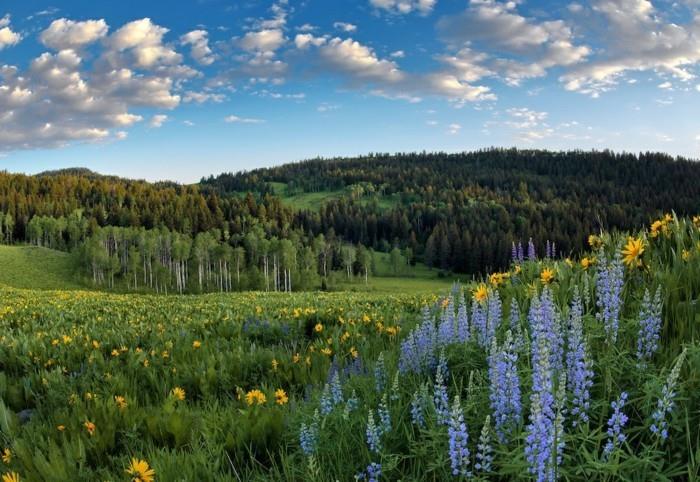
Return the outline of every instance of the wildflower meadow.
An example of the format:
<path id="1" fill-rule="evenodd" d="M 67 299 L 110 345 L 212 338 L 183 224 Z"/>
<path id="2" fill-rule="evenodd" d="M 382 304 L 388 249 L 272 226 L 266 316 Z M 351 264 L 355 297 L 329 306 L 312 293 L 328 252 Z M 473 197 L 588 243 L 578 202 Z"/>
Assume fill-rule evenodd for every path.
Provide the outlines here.
<path id="1" fill-rule="evenodd" d="M 182 295 L 123 295 L 81 291 L 37 291 L 0 288 L 0 464 L 3 482 L 27 481 L 160 480 L 244 481 L 601 480 L 698 480 L 700 473 L 700 220 L 668 215 L 638 233 L 593 233 L 588 239 L 589 251 L 567 259 L 553 246 L 514 241 L 510 270 L 458 284 L 441 295 L 395 295 L 364 293 L 261 293 Z"/>

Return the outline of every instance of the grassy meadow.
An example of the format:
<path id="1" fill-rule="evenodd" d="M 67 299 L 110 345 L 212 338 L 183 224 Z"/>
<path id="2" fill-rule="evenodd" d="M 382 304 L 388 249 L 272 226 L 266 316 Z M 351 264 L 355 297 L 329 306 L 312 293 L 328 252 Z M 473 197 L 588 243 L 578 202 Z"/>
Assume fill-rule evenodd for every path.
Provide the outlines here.
<path id="1" fill-rule="evenodd" d="M 441 278 L 442 291 L 431 277 L 380 278 L 387 288 L 373 292 L 211 294 L 175 296 L 105 294 L 94 291 L 0 289 L 0 447 L 4 480 L 57 481 L 125 480 L 302 481 L 367 480 L 697 480 L 700 475 L 700 315 L 696 307 L 700 291 L 700 231 L 694 221 L 669 217 L 632 236 L 603 234 L 590 237 L 591 250 L 579 259 L 521 258 L 517 252 L 510 270 L 459 286 Z"/>

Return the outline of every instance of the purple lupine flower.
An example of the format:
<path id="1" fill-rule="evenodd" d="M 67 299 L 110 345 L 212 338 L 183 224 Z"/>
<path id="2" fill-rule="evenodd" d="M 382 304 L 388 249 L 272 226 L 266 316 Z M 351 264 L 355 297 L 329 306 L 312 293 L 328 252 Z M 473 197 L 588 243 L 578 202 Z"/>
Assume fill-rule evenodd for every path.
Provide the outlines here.
<path id="1" fill-rule="evenodd" d="M 369 409 L 368 416 L 367 426 L 366 431 L 366 437 L 368 446 L 371 451 L 377 453 L 381 451 L 381 440 L 380 440 L 382 433 L 381 427 L 378 426 L 375 421 L 374 416 L 372 409 Z"/>
<path id="2" fill-rule="evenodd" d="M 661 288 L 659 285 L 652 301 L 648 288 L 645 292 L 639 316 L 639 328 L 637 344 L 637 358 L 642 363 L 646 360 L 650 359 L 658 349 L 659 343 L 662 320 L 661 315 L 662 311 L 661 294 Z"/>
<path id="3" fill-rule="evenodd" d="M 572 396 L 572 426 L 589 422 L 588 414 L 590 395 L 589 389 L 593 386 L 592 378 L 593 374 L 586 340 L 583 333 L 582 308 L 580 295 L 576 292 L 570 311 L 568 333 L 568 352 L 566 358 L 567 377 L 568 389 Z"/>
<path id="4" fill-rule="evenodd" d="M 308 426 L 306 423 L 302 423 L 299 436 L 301 448 L 305 455 L 310 456 L 315 453 L 318 445 L 319 427 L 319 413 L 317 409 L 314 414 L 313 420 Z"/>
<path id="5" fill-rule="evenodd" d="M 482 346 L 488 349 L 491 345 L 491 341 L 495 338 L 496 331 L 501 322 L 502 304 L 498 291 L 494 290 L 487 299 L 487 315 L 485 335 Z"/>
<path id="6" fill-rule="evenodd" d="M 481 302 L 474 300 L 472 305 L 471 322 L 472 328 L 474 331 L 475 338 L 482 347 L 485 347 L 484 343 L 487 337 L 487 311 Z"/>
<path id="7" fill-rule="evenodd" d="M 434 408 L 436 413 L 437 423 L 441 425 L 449 423 L 449 405 L 447 389 L 443 375 L 443 370 L 437 369 L 433 390 L 433 398 Z"/>
<path id="8" fill-rule="evenodd" d="M 532 342 L 532 347 L 533 365 L 538 361 L 537 358 L 539 352 L 537 348 L 537 338 L 542 337 L 547 338 L 549 362 L 550 367 L 553 371 L 558 372 L 563 368 L 563 342 L 562 338 L 560 318 L 553 301 L 551 290 L 546 286 L 540 296 L 535 295 L 532 300 L 528 317 L 531 332 Z"/>
<path id="9" fill-rule="evenodd" d="M 450 296 L 448 304 L 443 312 L 442 311 L 441 320 L 438 329 L 438 346 L 443 347 L 449 345 L 454 341 L 455 333 L 455 321 L 454 302 L 454 298 Z"/>
<path id="10" fill-rule="evenodd" d="M 448 426 L 449 446 L 449 455 L 451 463 L 452 472 L 454 476 L 462 476 L 471 477 L 471 471 L 469 470 L 470 454 L 468 447 L 468 434 L 462 411 L 460 400 L 458 395 L 456 395 L 450 413 Z"/>
<path id="11" fill-rule="evenodd" d="M 518 356 L 513 344 L 511 332 L 508 331 L 503 346 L 499 348 L 495 339 L 493 340 L 491 352 L 488 357 L 490 385 L 490 401 L 493 412 L 497 437 L 501 443 L 505 443 L 507 437 L 520 422 L 522 409 L 520 383 L 517 367 Z"/>
<path id="12" fill-rule="evenodd" d="M 677 360 L 662 389 L 662 396 L 657 402 L 657 406 L 652 416 L 653 422 L 649 429 L 664 441 L 668 438 L 668 424 L 667 417 L 672 411 L 675 404 L 673 400 L 676 394 L 675 390 L 678 379 L 680 375 L 680 370 L 687 354 L 685 348 Z"/>
<path id="13" fill-rule="evenodd" d="M 555 413 L 556 413 L 554 426 L 555 430 L 555 441 L 554 443 L 556 451 L 556 466 L 558 467 L 562 461 L 565 444 L 565 440 L 564 435 L 565 431 L 564 426 L 564 421 L 566 413 L 566 403 L 567 399 L 566 388 L 566 372 L 562 371 L 559 376 L 559 380 L 555 400 Z M 556 473 L 554 478 L 557 478 Z"/>
<path id="14" fill-rule="evenodd" d="M 511 302 L 510 315 L 510 330 L 512 334 L 513 338 L 513 344 L 516 351 L 520 351 L 524 347 L 525 343 L 523 336 L 523 332 L 520 319 L 520 310 L 516 299 L 512 298 Z"/>
<path id="15" fill-rule="evenodd" d="M 336 371 L 331 381 L 330 386 L 330 393 L 332 400 L 333 404 L 336 405 L 342 403 L 344 399 L 342 391 L 342 385 L 341 385 L 338 371 Z"/>
<path id="16" fill-rule="evenodd" d="M 604 261 L 598 269 L 596 286 L 597 304 L 600 311 L 596 315 L 599 320 L 603 323 L 606 334 L 607 341 L 611 345 L 616 342 L 619 323 L 619 317 L 622 305 L 622 299 L 621 295 L 624 282 L 624 269 L 619 253 L 610 261 Z"/>
<path id="17" fill-rule="evenodd" d="M 379 404 L 378 410 L 379 426 L 382 434 L 390 433 L 391 429 L 391 419 L 389 411 L 387 398 L 387 394 L 385 393 L 382 398 Z"/>
<path id="18" fill-rule="evenodd" d="M 460 302 L 457 315 L 457 340 L 461 343 L 466 343 L 469 339 L 469 323 L 466 304 L 463 299 L 460 299 Z"/>
<path id="19" fill-rule="evenodd" d="M 402 373 L 418 373 L 431 370 L 435 367 L 437 343 L 437 333 L 434 322 L 428 309 L 424 306 L 422 322 L 411 331 L 401 344 L 401 351 L 399 359 L 399 371 Z"/>
<path id="20" fill-rule="evenodd" d="M 383 392 L 386 387 L 387 381 L 387 377 L 384 359 L 384 354 L 382 351 L 379 356 L 375 365 L 374 372 L 375 387 L 376 391 L 380 393 Z"/>
<path id="21" fill-rule="evenodd" d="M 535 246 L 533 241 L 531 237 L 528 242 L 528 260 L 533 261 L 537 260 Z"/>
<path id="22" fill-rule="evenodd" d="M 628 396 L 626 392 L 623 391 L 618 399 L 610 404 L 612 405 L 613 413 L 607 423 L 608 427 L 607 431 L 608 439 L 603 451 L 603 456 L 606 460 L 626 439 L 626 435 L 621 432 L 628 420 L 627 415 L 622 410 L 626 402 Z"/>
<path id="23" fill-rule="evenodd" d="M 331 391 L 330 384 L 326 383 L 323 389 L 320 401 L 320 406 L 321 414 L 325 416 L 331 413 L 333 409 L 334 405 L 333 398 Z"/>
<path id="24" fill-rule="evenodd" d="M 427 397 L 427 391 L 428 387 L 424 384 L 420 389 L 414 392 L 411 403 L 411 416 L 413 424 L 421 428 L 425 428 L 425 413 Z"/>
<path id="25" fill-rule="evenodd" d="M 522 244 L 523 243 L 519 241 L 518 244 L 518 253 L 517 255 L 519 264 L 524 262 L 524 250 Z"/>
<path id="26" fill-rule="evenodd" d="M 368 482 L 379 482 L 380 477 L 382 473 L 382 466 L 378 463 L 373 462 L 366 468 Z"/>
<path id="27" fill-rule="evenodd" d="M 529 466 L 529 470 L 538 482 L 542 482 L 555 480 L 556 466 L 554 455 L 556 448 L 556 420 L 552 365 L 551 364 L 551 347 L 554 336 L 550 333 L 551 325 L 543 314 L 544 310 L 540 309 L 544 301 L 534 296 L 530 316 L 533 331 L 532 344 L 532 391 L 530 397 L 531 409 L 526 439 L 525 453 Z M 542 298 L 547 298 L 544 290 Z"/>
<path id="28" fill-rule="evenodd" d="M 476 472 L 488 473 L 492 470 L 493 456 L 493 448 L 491 443 L 490 420 L 490 415 L 487 415 L 485 422 L 482 429 L 477 447 L 476 462 L 474 467 Z"/>

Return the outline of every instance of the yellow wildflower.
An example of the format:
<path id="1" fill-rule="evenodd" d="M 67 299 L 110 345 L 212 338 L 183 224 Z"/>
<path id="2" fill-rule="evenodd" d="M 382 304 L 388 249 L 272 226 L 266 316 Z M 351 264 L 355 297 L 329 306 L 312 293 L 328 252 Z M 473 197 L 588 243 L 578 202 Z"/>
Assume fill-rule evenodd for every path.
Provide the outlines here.
<path id="1" fill-rule="evenodd" d="M 2 477 L 2 482 L 20 482 L 20 477 L 18 473 L 14 472 L 8 472 L 10 473 L 3 474 Z"/>
<path id="2" fill-rule="evenodd" d="M 122 396 L 118 395 L 117 394 L 114 398 L 117 406 L 120 410 L 124 410 L 126 408 L 128 404 L 126 398 Z"/>
<path id="3" fill-rule="evenodd" d="M 266 397 L 264 393 L 258 389 L 254 389 L 246 393 L 245 398 L 247 405 L 251 406 L 255 404 L 259 405 L 263 405 L 266 401 Z"/>
<path id="4" fill-rule="evenodd" d="M 314 330 L 316 333 L 320 333 L 322 332 L 324 328 L 322 324 L 321 323 L 317 323 L 314 328 Z"/>
<path id="5" fill-rule="evenodd" d="M 593 264 L 593 260 L 591 258 L 585 257 L 581 260 L 581 262 L 580 263 L 583 269 L 586 270 Z"/>
<path id="6" fill-rule="evenodd" d="M 57 426 L 57 430 L 60 432 L 66 431 L 64 430 L 66 429 L 65 425 L 61 424 Z"/>
<path id="7" fill-rule="evenodd" d="M 486 300 L 488 296 L 488 289 L 485 284 L 481 283 L 476 289 L 473 293 L 474 299 L 478 302 L 482 302 Z"/>
<path id="8" fill-rule="evenodd" d="M 275 392 L 275 400 L 276 404 L 280 405 L 284 405 L 289 402 L 288 401 L 288 397 L 286 393 L 283 389 L 277 389 Z"/>
<path id="9" fill-rule="evenodd" d="M 184 389 L 178 386 L 176 386 L 171 390 L 170 395 L 179 401 L 184 401 L 186 396 L 186 393 Z"/>
<path id="10" fill-rule="evenodd" d="M 592 234 L 588 236 L 588 243 L 592 248 L 596 249 L 602 246 L 602 240 L 599 236 Z"/>
<path id="11" fill-rule="evenodd" d="M 11 463 L 12 457 L 12 453 L 10 449 L 9 448 L 5 448 L 2 453 L 2 460 L 5 464 L 9 465 Z"/>
<path id="12" fill-rule="evenodd" d="M 132 482 L 152 482 L 155 477 L 155 472 L 149 465 L 145 460 L 140 460 L 136 458 L 132 458 L 129 467 L 125 470 L 128 475 L 132 476 Z"/>
<path id="13" fill-rule="evenodd" d="M 642 262 L 641 257 L 645 249 L 643 239 L 639 238 L 629 237 L 627 243 L 622 251 L 623 259 L 624 263 L 630 267 L 634 267 L 641 266 Z"/>
<path id="14" fill-rule="evenodd" d="M 91 422 L 86 420 L 83 425 L 84 425 L 85 428 L 90 436 L 93 436 L 96 429 L 96 428 L 95 424 Z"/>
<path id="15" fill-rule="evenodd" d="M 197 340 L 195 340 L 192 345 L 193 347 L 193 349 L 197 349 L 201 347 L 201 341 Z"/>
<path id="16" fill-rule="evenodd" d="M 552 282 L 554 280 L 555 274 L 553 270 L 549 268 L 544 268 L 541 273 L 540 275 L 540 279 L 543 285 L 544 284 L 548 284 Z"/>

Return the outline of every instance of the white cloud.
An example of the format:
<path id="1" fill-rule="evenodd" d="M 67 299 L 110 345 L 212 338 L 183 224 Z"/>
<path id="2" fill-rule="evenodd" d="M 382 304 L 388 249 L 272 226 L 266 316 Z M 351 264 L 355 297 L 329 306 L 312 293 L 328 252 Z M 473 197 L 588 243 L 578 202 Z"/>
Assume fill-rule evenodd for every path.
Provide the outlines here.
<path id="1" fill-rule="evenodd" d="M 4 17 L 0 18 L 0 51 L 7 47 L 13 46 L 20 42 L 22 38 L 20 34 L 12 30 L 10 26 L 11 18 L 9 14 L 6 14 Z"/>
<path id="2" fill-rule="evenodd" d="M 192 77 L 194 70 L 180 63 L 182 57 L 170 46 L 163 43 L 163 35 L 168 31 L 146 19 L 128 23 L 108 37 L 108 26 L 101 19 L 81 22 L 60 19 L 53 22 L 40 36 L 40 40 L 57 52 L 46 52 L 31 60 L 24 71 L 13 65 L 0 66 L 0 127 L 0 151 L 59 147 L 76 142 L 88 142 L 124 138 L 125 129 L 144 119 L 136 110 L 140 108 L 172 109 L 179 105 L 181 98 L 177 92 L 183 88 L 183 83 Z M 89 55 L 80 48 L 102 39 Z"/>
<path id="3" fill-rule="evenodd" d="M 187 103 L 194 103 L 201 104 L 207 102 L 222 103 L 227 97 L 223 94 L 216 93 L 204 91 L 199 92 L 197 91 L 187 91 L 184 95 L 182 100 Z"/>
<path id="4" fill-rule="evenodd" d="M 508 108 L 506 111 L 513 120 L 505 122 L 507 125 L 516 129 L 530 129 L 541 126 L 541 124 L 548 118 L 548 113 L 535 111 L 527 108 Z"/>
<path id="5" fill-rule="evenodd" d="M 215 61 L 215 57 L 209 45 L 208 32 L 204 30 L 193 30 L 181 36 L 180 41 L 181 45 L 191 45 L 191 57 L 201 65 L 210 65 Z"/>
<path id="6" fill-rule="evenodd" d="M 658 88 L 666 90 L 668 90 L 672 89 L 673 85 L 671 82 L 667 81 L 658 85 Z"/>
<path id="7" fill-rule="evenodd" d="M 598 22 L 605 25 L 604 34 L 601 40 L 605 48 L 597 58 L 579 66 L 561 77 L 567 90 L 576 91 L 596 97 L 602 93 L 614 88 L 627 72 L 642 71 L 651 71 L 670 74 L 681 81 L 688 81 L 696 77 L 690 68 L 700 62 L 700 38 L 699 17 L 696 16 L 684 24 L 665 20 L 663 13 L 656 10 L 653 4 L 647 0 L 596 0 L 591 3 L 592 13 L 599 17 Z"/>
<path id="8" fill-rule="evenodd" d="M 283 32 L 279 29 L 267 29 L 258 31 L 246 33 L 244 37 L 241 38 L 238 43 L 241 48 L 249 52 L 274 52 L 284 44 L 286 40 Z"/>
<path id="9" fill-rule="evenodd" d="M 224 118 L 225 123 L 231 123 L 254 124 L 260 124 L 266 122 L 262 119 L 250 118 L 244 118 L 234 115 L 230 115 Z"/>
<path id="10" fill-rule="evenodd" d="M 92 43 L 104 37 L 108 33 L 108 27 L 104 19 L 81 21 L 77 22 L 65 18 L 61 18 L 53 21 L 48 28 L 40 34 L 40 40 L 46 46 L 55 50 L 74 49 L 78 49 L 84 46 Z"/>
<path id="11" fill-rule="evenodd" d="M 382 9 L 395 14 L 408 14 L 412 12 L 417 12 L 424 15 L 431 12 L 438 0 L 370 0 L 370 4 L 375 8 Z"/>
<path id="12" fill-rule="evenodd" d="M 540 21 L 536 19 L 524 17 L 517 10 L 517 1 L 502 2 L 495 0 L 473 0 L 468 8 L 460 14 L 443 18 L 437 23 L 441 38 L 454 49 L 478 52 L 479 59 L 469 61 L 470 69 L 482 69 L 489 70 L 491 75 L 497 76 L 510 85 L 517 86 L 525 79 L 543 77 L 553 67 L 574 65 L 583 61 L 592 52 L 588 46 L 575 44 L 572 29 L 561 20 Z M 478 51 L 479 48 L 493 52 L 490 56 Z"/>
<path id="13" fill-rule="evenodd" d="M 347 33 L 351 33 L 356 31 L 357 30 L 357 26 L 353 24 L 344 22 L 334 22 L 333 27 L 338 30 L 340 30 Z"/>
<path id="14" fill-rule="evenodd" d="M 393 52 L 389 55 L 393 58 L 404 58 L 405 56 L 405 52 L 402 50 L 398 50 Z"/>
<path id="15" fill-rule="evenodd" d="M 341 107 L 337 104 L 333 104 L 324 102 L 317 107 L 317 111 L 322 113 L 337 110 Z"/>
<path id="16" fill-rule="evenodd" d="M 163 114 L 157 114 L 159 115 L 154 115 L 151 119 L 148 125 L 152 128 L 159 128 L 168 120 L 168 116 Z"/>
<path id="17" fill-rule="evenodd" d="M 453 123 L 448 126 L 448 131 L 446 132 L 450 135 L 455 135 L 459 133 L 462 128 L 461 124 Z"/>

